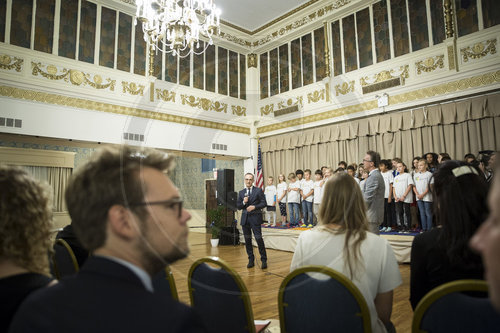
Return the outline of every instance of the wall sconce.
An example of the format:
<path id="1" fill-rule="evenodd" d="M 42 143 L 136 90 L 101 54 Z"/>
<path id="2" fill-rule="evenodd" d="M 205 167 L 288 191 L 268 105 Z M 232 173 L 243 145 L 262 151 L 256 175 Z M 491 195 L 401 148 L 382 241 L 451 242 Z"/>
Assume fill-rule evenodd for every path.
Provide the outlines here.
<path id="1" fill-rule="evenodd" d="M 377 95 L 375 95 L 376 100 L 377 99 L 379 109 L 381 107 L 383 107 L 388 106 L 389 104 L 388 97 L 390 96 L 386 93 L 383 93 L 381 96 Z"/>

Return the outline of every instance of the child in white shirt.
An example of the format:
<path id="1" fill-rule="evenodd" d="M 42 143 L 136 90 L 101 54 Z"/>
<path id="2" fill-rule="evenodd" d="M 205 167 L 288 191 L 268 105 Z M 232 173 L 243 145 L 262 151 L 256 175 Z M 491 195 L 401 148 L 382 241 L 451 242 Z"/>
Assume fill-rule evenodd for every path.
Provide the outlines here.
<path id="1" fill-rule="evenodd" d="M 316 225 L 317 223 L 317 219 L 319 211 L 319 207 L 321 202 L 322 194 L 322 188 L 324 183 L 323 176 L 321 170 L 320 171 L 319 169 L 315 171 L 315 180 L 314 185 L 313 206 L 313 211 L 314 219 L 313 224 Z"/>
<path id="2" fill-rule="evenodd" d="M 303 223 L 300 227 L 304 227 L 313 228 L 313 208 L 312 210 L 313 203 L 314 183 L 311 179 L 311 170 L 307 169 L 304 172 L 304 178 L 302 182 L 300 191 L 302 202 Z"/>
<path id="3" fill-rule="evenodd" d="M 417 172 L 415 173 L 414 178 L 415 185 L 414 190 L 416 197 L 422 225 L 422 231 L 429 231 L 432 227 L 432 196 L 430 192 L 430 187 L 434 182 L 434 178 L 432 177 L 432 173 L 428 171 L 428 167 L 426 159 L 420 159 L 418 162 Z"/>
<path id="4" fill-rule="evenodd" d="M 286 183 L 284 174 L 280 174 L 278 179 L 277 192 L 277 202 L 279 206 L 281 218 L 282 220 L 282 225 L 286 225 L 287 213 L 286 207 L 287 199 L 287 187 L 288 189 L 287 183 Z"/>
<path id="5" fill-rule="evenodd" d="M 270 176 L 268 178 L 267 185 L 264 192 L 266 199 L 267 208 L 266 209 L 266 216 L 268 224 L 268 226 L 271 222 L 271 215 L 272 217 L 272 222 L 273 220 L 272 226 L 275 227 L 276 225 L 276 198 L 277 190 L 275 186 L 273 184 L 273 178 L 274 177 Z"/>
<path id="6" fill-rule="evenodd" d="M 394 178 L 391 169 L 392 165 L 390 160 L 381 160 L 379 164 L 379 168 L 381 173 L 384 180 L 385 187 L 384 198 L 384 218 L 381 231 L 384 232 L 390 232 L 393 226 L 392 215 L 393 208 L 392 191 Z"/>
<path id="7" fill-rule="evenodd" d="M 289 226 L 293 227 L 297 227 L 299 223 L 299 212 L 300 192 L 299 194 L 300 188 L 300 183 L 297 179 L 296 175 L 294 173 L 290 173 L 288 177 L 289 183 L 288 190 L 288 197 L 287 199 L 290 216 L 290 224 Z"/>
<path id="8" fill-rule="evenodd" d="M 400 173 L 394 178 L 393 189 L 393 193 L 395 201 L 396 209 L 397 224 L 401 228 L 403 233 L 409 233 L 411 220 L 410 205 L 413 200 L 412 185 L 413 187 L 413 180 L 410 174 L 406 172 L 406 166 L 400 161 L 397 165 L 397 171 Z"/>

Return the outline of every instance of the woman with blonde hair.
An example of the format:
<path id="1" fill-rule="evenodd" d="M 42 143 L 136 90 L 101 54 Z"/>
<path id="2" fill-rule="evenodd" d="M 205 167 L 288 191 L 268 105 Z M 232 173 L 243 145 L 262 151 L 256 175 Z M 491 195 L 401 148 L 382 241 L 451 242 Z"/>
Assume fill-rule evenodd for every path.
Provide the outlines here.
<path id="1" fill-rule="evenodd" d="M 51 248 L 50 233 L 52 214 L 51 201 L 47 190 L 24 171 L 18 168 L 0 165 L 0 227 L 0 293 L 2 300 L 0 307 L 0 332 L 6 332 L 15 313 L 20 304 L 32 291 L 50 284 L 52 280 L 50 277 L 48 257 Z"/>
<path id="2" fill-rule="evenodd" d="M 345 173 L 335 174 L 324 186 L 323 195 L 319 213 L 319 226 L 300 234 L 291 265 L 291 270 L 307 265 L 320 265 L 327 266 L 347 276 L 359 289 L 365 298 L 370 311 L 372 328 L 373 332 L 386 332 L 387 328 L 393 331 L 393 326 L 390 320 L 392 309 L 393 289 L 402 283 L 398 265 L 392 249 L 386 240 L 368 231 L 368 225 L 365 204 L 361 190 L 352 177 Z"/>

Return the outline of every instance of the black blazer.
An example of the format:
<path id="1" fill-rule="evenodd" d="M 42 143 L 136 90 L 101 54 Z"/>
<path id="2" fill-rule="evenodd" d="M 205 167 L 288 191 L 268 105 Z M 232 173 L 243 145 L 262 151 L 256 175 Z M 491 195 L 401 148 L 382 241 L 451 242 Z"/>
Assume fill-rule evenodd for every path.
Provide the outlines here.
<path id="1" fill-rule="evenodd" d="M 266 207 L 266 200 L 263 192 L 260 188 L 252 187 L 251 194 L 247 203 L 248 204 L 243 204 L 243 200 L 247 191 L 247 188 L 245 188 L 238 193 L 237 206 L 238 209 L 242 209 L 241 225 L 246 225 L 247 223 L 255 225 L 262 225 L 262 216 L 261 209 Z M 247 212 L 246 208 L 251 205 L 255 205 L 255 210 L 251 212 Z"/>
<path id="2" fill-rule="evenodd" d="M 205 332 L 199 318 L 191 308 L 176 301 L 169 297 L 147 291 L 138 277 L 126 267 L 103 257 L 90 257 L 80 271 L 75 275 L 62 280 L 53 287 L 40 289 L 29 296 L 19 309 L 12 322 L 9 332 L 100 332 L 104 333 L 115 332 Z"/>

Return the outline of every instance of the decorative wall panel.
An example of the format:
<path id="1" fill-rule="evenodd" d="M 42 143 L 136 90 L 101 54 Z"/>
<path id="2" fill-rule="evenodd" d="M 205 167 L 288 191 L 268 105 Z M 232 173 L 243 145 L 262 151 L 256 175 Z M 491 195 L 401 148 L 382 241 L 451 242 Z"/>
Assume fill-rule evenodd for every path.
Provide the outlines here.
<path id="1" fill-rule="evenodd" d="M 76 53 L 77 20 L 78 14 L 78 0 L 66 0 L 61 2 L 60 18 L 59 37 L 58 55 L 61 56 L 73 59 L 75 59 Z"/>
<path id="2" fill-rule="evenodd" d="M 244 100 L 246 100 L 246 56 L 242 54 L 239 55 L 240 61 L 239 71 L 240 75 L 240 98 Z"/>
<path id="3" fill-rule="evenodd" d="M 218 93 L 224 95 L 228 95 L 228 69 L 227 71 L 228 63 L 228 50 L 224 48 L 218 46 Z"/>
<path id="4" fill-rule="evenodd" d="M 193 54 L 193 87 L 199 89 L 203 89 L 204 87 L 204 55 L 203 53 L 199 55 Z M 205 43 L 202 41 L 200 41 L 200 47 L 195 49 L 195 51 L 199 53 L 200 52 L 205 49 Z"/>
<path id="5" fill-rule="evenodd" d="M 302 86 L 302 81 L 301 56 L 300 37 L 291 42 L 291 68 L 292 74 L 291 72 L 292 78 L 291 76 L 292 89 L 294 89 Z"/>
<path id="6" fill-rule="evenodd" d="M 316 77 L 316 81 L 319 81 L 326 77 L 325 49 L 324 26 L 315 30 L 314 33 L 315 60 Z"/>
<path id="7" fill-rule="evenodd" d="M 359 62 L 361 68 L 368 66 L 373 64 L 372 50 L 371 29 L 369 8 L 364 9 L 356 13 L 356 21 L 358 42 Z"/>
<path id="8" fill-rule="evenodd" d="M 332 36 L 332 46 L 333 66 L 333 70 L 334 76 L 340 75 L 343 73 L 342 64 L 341 40 L 340 35 L 340 24 L 338 20 L 333 22 L 331 26 Z"/>
<path id="9" fill-rule="evenodd" d="M 6 1 L 8 0 L 0 0 L 0 42 L 5 42 L 5 34 L 6 16 Z"/>
<path id="10" fill-rule="evenodd" d="M 455 7 L 457 19 L 458 31 L 458 35 L 459 37 L 478 31 L 478 25 L 477 2 L 474 0 L 455 0 Z M 498 7 L 498 1 L 496 5 Z"/>
<path id="11" fill-rule="evenodd" d="M 483 16 L 484 28 L 487 28 L 500 24 L 500 8 L 498 0 L 482 0 L 482 10 Z"/>
<path id="12" fill-rule="evenodd" d="M 302 64 L 303 84 L 304 86 L 310 84 L 314 82 L 313 62 L 312 53 L 312 38 L 310 33 L 301 37 L 302 45 Z"/>
<path id="13" fill-rule="evenodd" d="M 48 53 L 52 53 L 53 43 L 54 22 L 55 6 L 55 0 L 46 0 L 44 1 L 38 1 L 37 4 L 35 18 L 35 25 L 34 48 L 35 50 Z"/>
<path id="14" fill-rule="evenodd" d="M 239 83 L 238 78 L 238 53 L 229 50 L 229 95 L 232 97 L 238 98 L 238 87 Z"/>
<path id="15" fill-rule="evenodd" d="M 428 28 L 426 6 L 426 0 L 408 0 L 409 9 L 410 17 L 410 28 L 412 48 L 412 52 L 428 47 L 429 45 Z"/>
<path id="16" fill-rule="evenodd" d="M 101 23 L 100 40 L 99 65 L 111 68 L 115 67 L 114 66 L 114 55 L 115 43 L 116 21 L 116 11 L 102 6 L 101 15 Z"/>
<path id="17" fill-rule="evenodd" d="M 132 21 L 132 17 L 128 15 L 123 13 L 119 13 L 119 23 L 117 57 L 117 69 L 129 72 L 131 63 L 131 51 Z"/>
<path id="18" fill-rule="evenodd" d="M 205 53 L 206 68 L 205 69 L 205 90 L 213 92 L 215 92 L 216 65 L 215 50 L 215 45 L 209 45 Z"/>
<path id="19" fill-rule="evenodd" d="M 268 54 L 266 53 L 262 53 L 259 60 L 260 66 L 260 98 L 263 99 L 268 97 Z"/>
<path id="20" fill-rule="evenodd" d="M 188 57 L 179 57 L 179 84 L 190 87 L 190 68 L 191 56 L 186 56 Z"/>
<path id="21" fill-rule="evenodd" d="M 134 74 L 145 75 L 146 57 L 146 43 L 144 39 L 144 36 L 142 28 L 140 24 L 135 25 L 135 40 L 134 63 Z"/>
<path id="22" fill-rule="evenodd" d="M 10 44 L 26 48 L 30 48 L 31 29 L 32 17 L 32 0 L 17 0 L 12 3 L 11 29 L 10 34 Z"/>
<path id="23" fill-rule="evenodd" d="M 279 60 L 280 76 L 279 80 L 280 86 L 280 93 L 282 93 L 290 90 L 289 83 L 289 73 L 288 50 L 288 44 L 284 44 L 279 47 Z"/>
<path id="24" fill-rule="evenodd" d="M 94 3 L 87 1 L 81 1 L 80 24 L 79 47 L 79 60 L 90 63 L 94 63 L 95 38 L 96 30 L 96 14 L 97 7 Z"/>
<path id="25" fill-rule="evenodd" d="M 357 69 L 357 59 L 356 42 L 355 27 L 354 23 L 355 19 L 354 18 L 354 14 L 346 17 L 342 19 L 343 37 L 344 51 L 345 69 L 346 73 Z"/>
<path id="26" fill-rule="evenodd" d="M 278 49 L 276 48 L 269 52 L 270 74 L 270 96 L 274 95 L 279 94 L 279 86 L 278 65 L 279 67 L 278 60 Z"/>
<path id="27" fill-rule="evenodd" d="M 390 59 L 391 54 L 390 49 L 390 37 L 389 32 L 388 17 L 387 4 L 386 0 L 381 0 L 383 1 L 378 2 L 373 5 L 373 12 L 375 44 L 375 48 L 376 52 L 377 62 L 381 62 Z"/>
<path id="28" fill-rule="evenodd" d="M 445 38 L 445 27 L 444 20 L 443 5 L 442 1 L 430 1 L 431 20 L 433 40 L 433 44 L 436 45 L 442 42 Z"/>
<path id="29" fill-rule="evenodd" d="M 406 6 L 406 0 L 391 0 L 391 16 L 393 35 L 394 51 L 395 57 L 400 56 L 409 53 L 409 41 L 408 22 Z"/>

